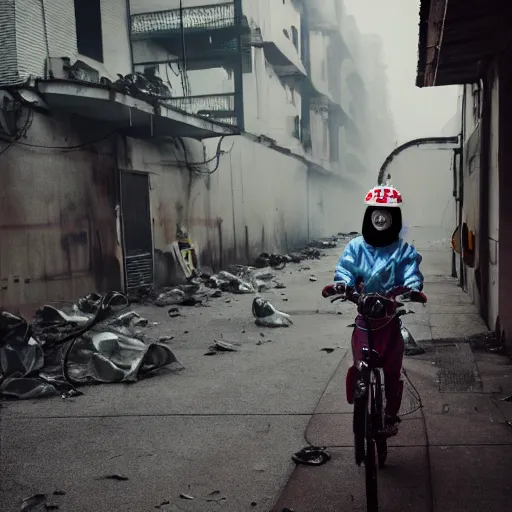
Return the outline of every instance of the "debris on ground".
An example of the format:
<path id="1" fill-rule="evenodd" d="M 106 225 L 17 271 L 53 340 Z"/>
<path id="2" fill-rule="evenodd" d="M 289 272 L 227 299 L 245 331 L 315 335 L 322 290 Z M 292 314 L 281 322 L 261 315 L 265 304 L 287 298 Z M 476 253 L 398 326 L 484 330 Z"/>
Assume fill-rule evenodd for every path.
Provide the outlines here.
<path id="1" fill-rule="evenodd" d="M 312 282 L 317 282 L 318 280 L 316 276 L 310 276 L 309 280 Z"/>
<path id="2" fill-rule="evenodd" d="M 103 479 L 110 480 L 123 481 L 127 481 L 130 479 L 127 477 L 122 475 L 116 474 L 111 474 L 113 475 L 108 475 L 101 478 Z"/>
<path id="3" fill-rule="evenodd" d="M 279 311 L 267 300 L 257 296 L 253 301 L 252 310 L 256 325 L 266 327 L 288 327 L 293 324 L 290 315 Z"/>
<path id="4" fill-rule="evenodd" d="M 36 313 L 31 324 L 22 317 L 0 310 L 0 397 L 12 399 L 30 399 L 59 395 L 65 398 L 79 396 L 76 386 L 92 383 L 135 382 L 152 371 L 178 362 L 169 348 L 146 337 L 138 328 L 148 325 L 148 321 L 135 312 L 127 311 L 128 301 L 126 296 L 118 292 L 110 292 L 102 296 L 92 293 L 64 311 L 48 305 L 42 306 Z"/>
<path id="5" fill-rule="evenodd" d="M 331 455 L 326 451 L 326 447 L 307 446 L 292 456 L 292 460 L 298 464 L 310 465 L 317 466 L 323 465 L 331 459 Z"/>
<path id="6" fill-rule="evenodd" d="M 334 353 L 333 352 L 337 349 L 335 348 L 322 348 L 321 351 L 326 352 L 328 354 Z"/>
<path id="7" fill-rule="evenodd" d="M 179 309 L 175 307 L 168 309 L 168 315 L 172 318 L 176 317 L 181 316 L 181 313 Z"/>
<path id="8" fill-rule="evenodd" d="M 299 264 L 306 260 L 318 260 L 325 254 L 319 249 L 336 247 L 340 238 L 352 238 L 352 234 L 340 234 L 332 237 L 318 240 L 311 243 L 301 250 L 284 254 L 263 252 L 254 260 L 254 266 L 234 265 L 215 273 L 210 269 L 206 271 L 195 269 L 186 280 L 188 284 L 184 284 L 158 289 L 141 289 L 131 293 L 129 297 L 130 303 L 141 303 L 154 304 L 160 307 L 181 305 L 186 306 L 206 306 L 209 300 L 221 297 L 223 292 L 235 294 L 242 294 L 259 293 L 273 288 L 282 289 L 286 287 L 282 281 L 278 279 L 272 271 L 284 269 L 286 265 L 290 263 Z M 298 270 L 309 270 L 309 267 L 304 267 Z"/>
<path id="9" fill-rule="evenodd" d="M 404 352 L 406 356 L 410 356 L 421 355 L 425 353 L 425 349 L 421 346 L 418 343 L 414 338 L 408 329 L 402 324 L 401 331 L 402 337 L 404 341 Z"/>
<path id="10" fill-rule="evenodd" d="M 273 253 L 271 254 L 263 252 L 256 259 L 254 264 L 256 268 L 263 268 L 270 267 L 275 269 L 280 270 L 285 268 L 287 263 L 293 262 L 292 256 Z"/>
<path id="11" fill-rule="evenodd" d="M 220 340 L 214 340 L 214 344 L 209 349 L 214 350 L 218 352 L 237 352 L 238 350 L 234 344 Z"/>
<path id="12" fill-rule="evenodd" d="M 184 493 L 180 494 L 180 498 L 186 500 L 194 500 L 194 497 L 190 496 L 191 495 L 183 494 Z"/>
<path id="13" fill-rule="evenodd" d="M 21 508 L 21 512 L 45 512 L 47 509 L 47 496 L 44 494 L 36 494 L 36 495 L 26 498 L 22 501 Z"/>

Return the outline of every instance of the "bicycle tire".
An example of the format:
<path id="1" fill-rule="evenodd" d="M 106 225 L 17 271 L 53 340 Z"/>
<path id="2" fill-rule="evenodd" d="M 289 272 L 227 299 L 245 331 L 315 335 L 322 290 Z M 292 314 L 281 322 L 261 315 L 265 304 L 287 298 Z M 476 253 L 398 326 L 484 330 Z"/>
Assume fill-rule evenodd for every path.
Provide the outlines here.
<path id="1" fill-rule="evenodd" d="M 353 419 L 353 431 L 354 437 L 355 459 L 357 465 L 359 466 L 364 462 L 366 452 L 365 448 L 366 430 L 368 422 L 367 416 L 368 408 L 368 398 L 367 387 L 365 383 L 365 376 L 361 371 L 357 378 L 355 389 L 355 393 Z"/>
<path id="2" fill-rule="evenodd" d="M 366 492 L 367 506 L 367 512 L 378 512 L 378 486 L 377 475 L 376 452 L 376 443 L 374 437 L 374 431 L 373 420 L 375 416 L 374 412 L 375 408 L 375 384 L 371 378 L 369 398 L 367 406 L 367 418 L 368 422 L 366 430 L 366 444 L 365 467 Z"/>
<path id="3" fill-rule="evenodd" d="M 356 464 L 359 466 L 365 461 L 365 443 L 367 419 L 367 407 L 365 403 L 357 402 L 354 404 L 353 423 L 354 443 Z"/>
<path id="4" fill-rule="evenodd" d="M 374 418 L 372 426 L 373 426 L 374 437 L 376 441 L 377 456 L 379 468 L 384 469 L 388 453 L 387 440 L 385 437 L 379 436 L 379 433 L 383 431 L 385 427 L 385 398 L 384 375 L 380 370 L 374 370 L 375 384 L 375 405 Z"/>

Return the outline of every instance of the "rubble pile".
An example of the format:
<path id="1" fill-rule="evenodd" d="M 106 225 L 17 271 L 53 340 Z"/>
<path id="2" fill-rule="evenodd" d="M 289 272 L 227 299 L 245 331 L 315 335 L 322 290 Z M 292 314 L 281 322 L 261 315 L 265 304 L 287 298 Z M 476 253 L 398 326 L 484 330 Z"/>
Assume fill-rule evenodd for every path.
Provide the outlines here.
<path id="1" fill-rule="evenodd" d="M 286 265 L 292 263 L 299 264 L 306 260 L 317 260 L 325 255 L 320 249 L 334 248 L 338 246 L 339 240 L 352 238 L 358 234 L 353 232 L 348 234 L 340 233 L 332 237 L 318 240 L 299 251 L 286 254 L 270 253 L 261 253 L 254 262 L 254 266 L 233 265 L 217 273 L 208 273 L 198 272 L 188 279 L 188 284 L 162 288 L 158 290 L 140 290 L 129 296 L 130 301 L 156 305 L 160 307 L 164 307 L 180 305 L 185 306 L 207 306 L 210 299 L 221 297 L 223 293 L 240 294 L 248 294 L 259 293 L 272 289 L 282 289 L 286 286 L 279 280 L 273 271 L 285 269 Z"/>
<path id="2" fill-rule="evenodd" d="M 14 399 L 30 399 L 58 395 L 64 398 L 81 394 L 76 388 L 81 385 L 95 383 L 135 382 L 156 369 L 177 363 L 175 356 L 167 346 L 146 338 L 142 329 L 150 323 L 133 311 L 128 311 L 128 298 L 119 292 L 111 292 L 103 296 L 91 294 L 81 299 L 66 311 L 47 305 L 38 310 L 32 322 L 6 311 L 0 311 L 0 397 Z"/>

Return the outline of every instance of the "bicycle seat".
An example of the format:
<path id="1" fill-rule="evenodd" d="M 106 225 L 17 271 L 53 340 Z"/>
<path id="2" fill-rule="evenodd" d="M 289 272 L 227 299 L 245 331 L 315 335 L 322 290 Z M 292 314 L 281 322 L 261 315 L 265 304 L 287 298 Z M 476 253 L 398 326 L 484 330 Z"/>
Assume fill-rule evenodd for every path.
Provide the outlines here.
<path id="1" fill-rule="evenodd" d="M 382 359 L 380 353 L 375 350 L 372 350 L 372 358 L 373 366 L 376 368 L 382 368 Z M 363 361 L 367 364 L 369 364 L 370 358 L 370 351 L 368 347 L 363 347 L 362 350 L 362 357 Z"/>

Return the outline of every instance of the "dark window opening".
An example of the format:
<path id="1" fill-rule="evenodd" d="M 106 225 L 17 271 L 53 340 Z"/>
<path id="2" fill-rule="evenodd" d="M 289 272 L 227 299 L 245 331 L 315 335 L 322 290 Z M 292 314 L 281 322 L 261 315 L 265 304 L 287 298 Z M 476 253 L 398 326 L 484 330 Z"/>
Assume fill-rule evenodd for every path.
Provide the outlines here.
<path id="1" fill-rule="evenodd" d="M 74 0 L 78 53 L 85 56 L 103 63 L 103 48 L 102 33 L 101 10 L 101 0 Z"/>
<path id="2" fill-rule="evenodd" d="M 297 114 L 294 119 L 294 123 L 292 135 L 295 138 L 299 140 L 301 139 L 301 125 L 300 118 Z"/>
<path id="3" fill-rule="evenodd" d="M 291 29 L 292 37 L 292 41 L 297 50 L 299 49 L 299 36 L 297 28 L 294 26 L 292 26 Z"/>

